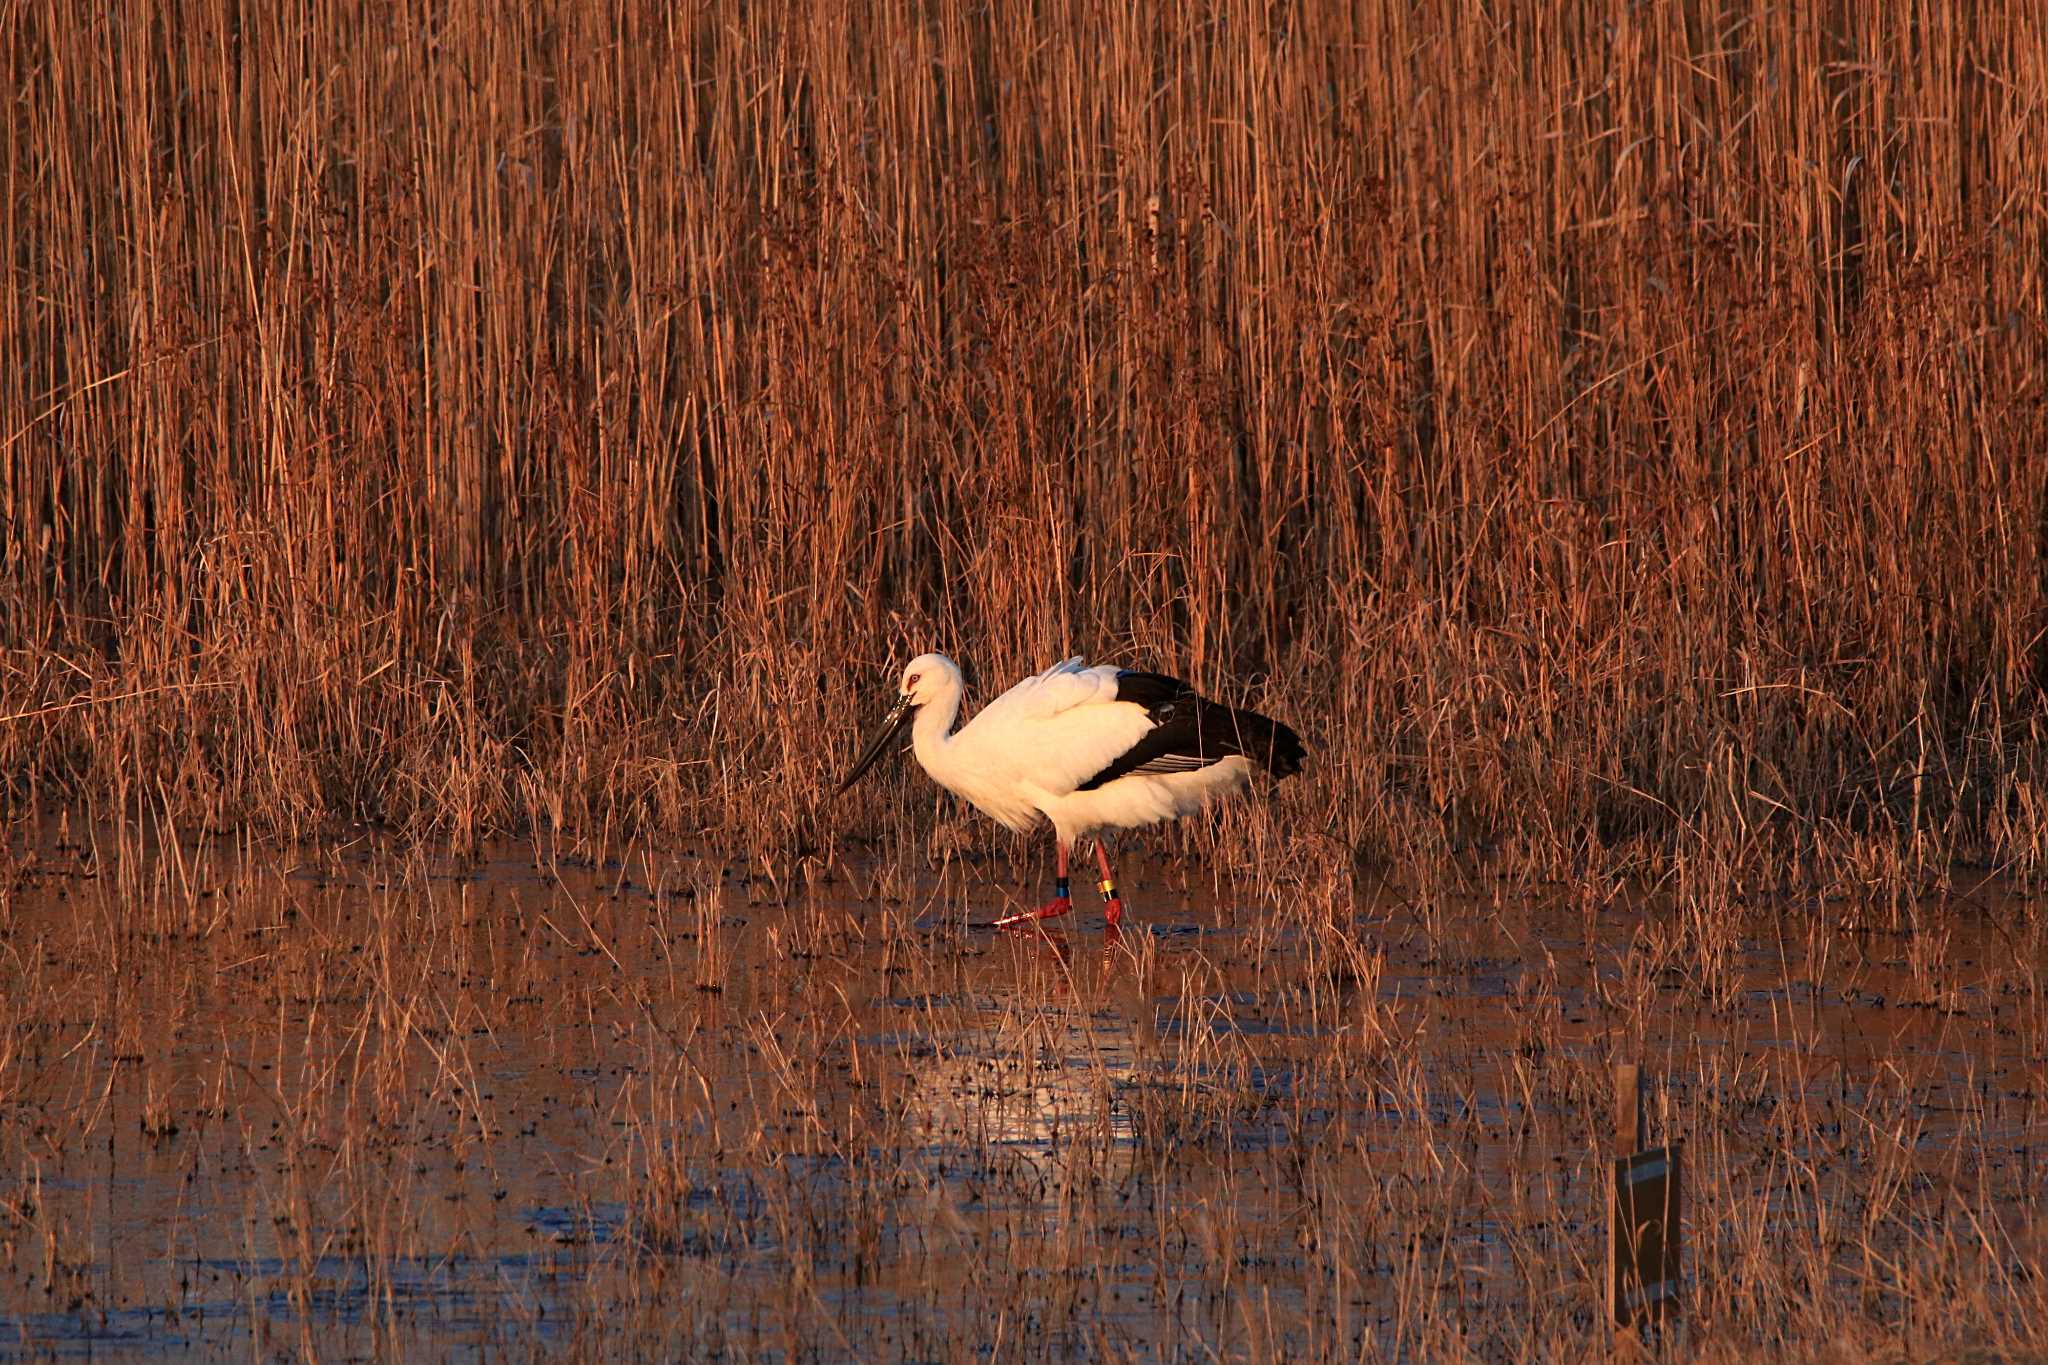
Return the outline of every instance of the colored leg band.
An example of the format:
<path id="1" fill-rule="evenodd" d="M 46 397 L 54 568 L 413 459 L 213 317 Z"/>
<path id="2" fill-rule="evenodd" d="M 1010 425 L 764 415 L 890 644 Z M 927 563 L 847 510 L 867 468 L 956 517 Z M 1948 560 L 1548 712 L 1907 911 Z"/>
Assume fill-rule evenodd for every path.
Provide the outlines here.
<path id="1" fill-rule="evenodd" d="M 1069 879 L 1064 876 L 1056 878 L 1056 898 L 1061 900 L 1070 899 Z"/>
<path id="2" fill-rule="evenodd" d="M 1116 888 L 1113 880 L 1105 879 L 1100 884 L 1101 893 L 1105 899 L 1114 899 L 1116 895 Z"/>

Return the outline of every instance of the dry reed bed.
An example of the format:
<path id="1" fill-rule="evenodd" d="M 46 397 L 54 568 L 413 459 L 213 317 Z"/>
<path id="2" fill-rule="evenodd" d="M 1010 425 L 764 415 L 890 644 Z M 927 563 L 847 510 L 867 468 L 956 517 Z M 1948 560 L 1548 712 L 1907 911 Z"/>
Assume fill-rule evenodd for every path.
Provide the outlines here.
<path id="1" fill-rule="evenodd" d="M 1618 904 L 1585 919 L 1496 892 L 1417 903 L 1361 896 L 1331 859 L 1281 902 L 1200 894 L 1149 862 L 1125 878 L 1153 929 L 1105 953 L 1091 932 L 1062 948 L 948 929 L 986 890 L 956 874 L 876 894 L 884 868 L 786 891 L 714 859 L 641 845 L 596 868 L 536 850 L 478 865 L 402 851 L 327 851 L 292 868 L 230 848 L 151 850 L 107 831 L 82 855 L 38 850 L 0 925 L 14 988 L 0 995 L 0 1333 L 27 1352 L 178 1339 L 190 1353 L 643 1357 L 1148 1358 L 1173 1350 L 1233 1358 L 1581 1360 L 1604 1345 L 1596 1286 L 1607 1051 L 1630 1046 L 1661 1075 L 1652 1121 L 1690 1141 L 1691 1318 L 1682 1353 L 1698 1359 L 2034 1359 L 2048 1344 L 2040 1265 L 2044 926 L 1994 903 L 1952 909 L 1940 934 L 1842 933 L 1825 918 L 1786 913 L 1755 938 L 1717 921 L 1705 946 L 1679 917 Z"/>
<path id="2" fill-rule="evenodd" d="M 6 288 L 0 309 L 0 766 L 10 807 L 302 833 L 351 817 L 462 839 L 533 826 L 699 830 L 764 851 L 789 845 L 889 660 L 938 643 L 1000 680 L 1069 648 L 1149 661 L 1296 716 L 1325 754 L 1294 815 L 1359 850 L 1422 863 L 1480 841 L 1517 869 L 1909 888 L 1961 856 L 2035 870 L 2048 830 L 2041 752 L 2046 31 L 2033 5 L 1547 4 L 1493 17 L 1450 4 L 1070 6 L 366 6 L 319 0 L 288 12 L 207 4 L 15 7 L 0 20 Z"/>

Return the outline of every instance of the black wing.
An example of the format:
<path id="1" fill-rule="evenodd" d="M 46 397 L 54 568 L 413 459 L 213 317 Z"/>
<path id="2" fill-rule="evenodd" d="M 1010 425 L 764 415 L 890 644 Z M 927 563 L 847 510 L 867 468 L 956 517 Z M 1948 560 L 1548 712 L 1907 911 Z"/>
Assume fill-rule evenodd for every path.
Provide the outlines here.
<path id="1" fill-rule="evenodd" d="M 1130 671 L 1118 673 L 1118 701 L 1142 705 L 1155 726 L 1121 756 L 1077 788 L 1090 791 L 1131 773 L 1164 774 L 1193 771 L 1233 756 L 1244 755 L 1280 778 L 1298 771 L 1306 752 L 1292 728 L 1258 713 L 1227 707 L 1198 696 L 1182 681 L 1154 673 Z"/>
<path id="2" fill-rule="evenodd" d="M 1177 703 L 1189 700 L 1198 700 L 1195 693 L 1181 680 L 1154 673 L 1122 669 L 1117 676 L 1117 700 L 1143 706 L 1157 724 L 1170 718 Z"/>

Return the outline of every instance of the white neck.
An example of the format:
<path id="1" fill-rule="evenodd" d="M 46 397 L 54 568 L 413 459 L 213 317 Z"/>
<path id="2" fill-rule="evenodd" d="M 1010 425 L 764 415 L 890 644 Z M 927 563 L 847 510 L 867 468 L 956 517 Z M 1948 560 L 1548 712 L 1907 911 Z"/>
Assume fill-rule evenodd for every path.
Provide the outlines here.
<path id="1" fill-rule="evenodd" d="M 950 769 L 951 733 L 959 712 L 963 694 L 962 684 L 954 679 L 947 688 L 918 708 L 912 727 L 913 750 L 917 760 L 930 776 L 944 783 L 944 774 Z"/>

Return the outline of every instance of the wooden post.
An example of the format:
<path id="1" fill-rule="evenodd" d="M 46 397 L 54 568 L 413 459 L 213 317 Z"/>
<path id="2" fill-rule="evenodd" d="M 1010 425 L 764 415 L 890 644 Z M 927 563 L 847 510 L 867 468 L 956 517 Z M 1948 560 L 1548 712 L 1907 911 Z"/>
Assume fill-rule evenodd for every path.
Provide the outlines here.
<path id="1" fill-rule="evenodd" d="M 1641 1146 L 1646 1138 L 1644 1078 L 1637 1063 L 1618 1063 L 1615 1067 L 1616 1136 L 1609 1213 L 1607 1299 L 1611 1319 L 1617 1330 L 1617 1346 L 1625 1350 L 1637 1344 L 1636 1327 L 1642 1323 L 1658 1330 L 1677 1321 L 1682 1280 L 1682 1144 L 1670 1143 L 1653 1149 Z"/>
<path id="2" fill-rule="evenodd" d="M 1647 1136 L 1645 1121 L 1645 1088 L 1639 1064 L 1624 1061 L 1614 1066 L 1616 1131 L 1615 1156 L 1626 1157 L 1640 1150 Z"/>

